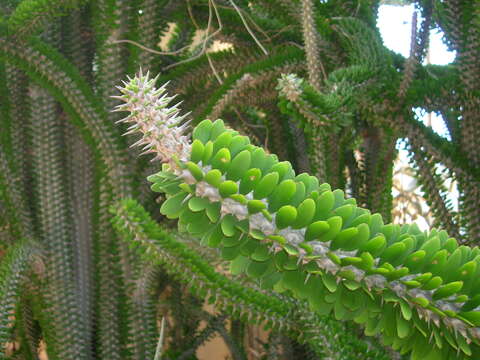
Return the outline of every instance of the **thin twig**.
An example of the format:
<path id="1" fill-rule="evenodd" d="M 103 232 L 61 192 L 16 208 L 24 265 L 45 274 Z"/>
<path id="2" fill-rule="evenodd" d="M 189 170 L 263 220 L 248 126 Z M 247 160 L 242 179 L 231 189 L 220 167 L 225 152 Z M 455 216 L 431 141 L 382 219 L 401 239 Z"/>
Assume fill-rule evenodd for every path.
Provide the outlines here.
<path id="1" fill-rule="evenodd" d="M 208 53 L 208 51 L 206 54 L 210 67 L 211 68 L 213 73 L 220 85 L 224 84 L 223 83 L 223 82 L 215 68 L 212 60 Z"/>
<path id="2" fill-rule="evenodd" d="M 252 18 L 246 11 L 240 8 L 237 9 L 242 12 L 255 27 L 256 29 L 264 35 L 267 40 L 267 41 L 271 42 L 271 39 L 267 32 L 262 29 Z M 231 7 L 226 6 L 218 5 L 219 8 L 232 9 Z"/>
<path id="3" fill-rule="evenodd" d="M 190 17 L 192 21 L 192 22 L 196 29 L 198 29 L 200 28 L 193 15 L 192 9 L 191 7 L 190 0 L 187 0 L 187 9 Z"/>
<path id="4" fill-rule="evenodd" d="M 165 324 L 165 317 L 162 317 L 161 325 L 160 330 L 159 340 L 157 344 L 154 360 L 161 360 L 162 351 L 164 338 Z"/>
<path id="5" fill-rule="evenodd" d="M 254 40 L 264 53 L 266 55 L 268 55 L 268 52 L 263 46 L 252 31 L 249 26 L 244 17 L 242 13 L 233 0 L 229 0 L 232 5 L 239 15 L 247 31 L 252 37 Z"/>
<path id="6" fill-rule="evenodd" d="M 163 68 L 164 71 L 184 63 L 190 62 L 198 58 L 207 53 L 207 47 L 207 43 L 219 33 L 224 28 L 218 11 L 217 5 L 214 0 L 209 0 L 209 15 L 206 33 L 205 37 L 202 43 L 202 48 L 198 54 L 189 58 L 169 65 Z M 128 43 L 136 46 L 147 52 L 159 55 L 175 55 L 179 54 L 190 47 L 192 45 L 187 45 L 174 51 L 160 51 L 149 48 L 135 41 L 126 39 L 112 41 L 113 44 L 122 43 Z M 266 55 L 268 55 L 268 51 L 263 46 L 249 27 L 243 15 L 243 10 L 239 8 L 232 0 L 231 3 L 235 10 L 239 15 L 246 29 L 253 39 Z M 209 36 L 213 14 L 212 13 L 212 7 L 214 11 L 219 25 L 217 30 L 210 35 Z M 223 83 L 210 58 L 207 54 L 207 58 L 210 66 L 216 78 L 221 85 Z M 189 15 L 195 27 L 199 29 L 198 24 L 194 18 L 191 9 L 190 3 L 188 0 L 188 7 Z M 270 41 L 270 37 L 249 17 L 249 18 L 258 30 L 263 33 L 266 38 Z"/>
<path id="7" fill-rule="evenodd" d="M 283 33 L 293 28 L 293 26 L 291 25 L 287 25 L 277 31 L 275 31 L 275 33 L 268 37 L 269 41 L 270 41 L 279 36 Z"/>
<path id="8" fill-rule="evenodd" d="M 180 49 L 174 51 L 168 52 L 169 51 L 165 52 L 155 50 L 147 47 L 139 43 L 132 40 L 124 39 L 120 40 L 116 40 L 112 41 L 112 44 L 123 43 L 129 43 L 134 45 L 148 52 L 159 55 L 176 55 L 180 53 L 189 47 L 191 46 L 189 45 L 185 46 Z"/>
<path id="9" fill-rule="evenodd" d="M 223 26 L 218 11 L 217 7 L 214 0 L 209 0 L 209 16 L 205 38 L 202 45 L 202 50 L 196 55 L 187 59 L 183 60 L 167 66 L 162 69 L 166 70 L 184 63 L 190 62 L 200 57 L 205 54 L 206 50 L 206 46 L 207 42 L 216 36 L 222 30 Z M 212 6 L 218 21 L 219 28 L 215 32 L 210 35 L 208 35 L 210 31 L 212 18 L 213 17 L 212 10 Z"/>

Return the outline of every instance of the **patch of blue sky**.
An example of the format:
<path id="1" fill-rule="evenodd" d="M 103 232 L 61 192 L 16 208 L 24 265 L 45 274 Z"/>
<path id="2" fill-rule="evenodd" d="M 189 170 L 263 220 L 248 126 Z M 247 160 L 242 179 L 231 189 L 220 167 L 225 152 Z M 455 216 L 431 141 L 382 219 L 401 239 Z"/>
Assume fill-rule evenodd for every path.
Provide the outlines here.
<path id="1" fill-rule="evenodd" d="M 397 6 L 393 5 L 381 5 L 379 8 L 377 24 L 379 29 L 385 46 L 394 51 L 408 58 L 410 48 L 410 40 L 412 16 L 415 9 L 414 5 Z M 443 35 L 439 30 L 434 29 L 430 31 L 430 63 L 435 64 L 442 65 L 450 63 L 455 60 L 455 52 L 450 52 L 442 40 Z M 418 13 L 417 27 L 420 27 L 421 21 L 421 17 Z"/>
<path id="2" fill-rule="evenodd" d="M 404 6 L 386 5 L 379 6 L 377 25 L 379 29 L 385 46 L 405 57 L 409 57 L 412 20 L 413 12 L 416 11 L 413 4 Z M 444 65 L 453 62 L 455 58 L 455 53 L 448 50 L 442 39 L 443 35 L 437 28 L 430 31 L 430 46 L 428 60 L 430 64 Z M 428 114 L 421 109 L 414 109 L 415 112 L 419 119 L 423 121 L 426 125 L 431 126 L 433 130 L 441 136 L 451 139 L 444 122 L 440 116 L 434 113 Z M 418 15 L 417 26 L 420 27 L 422 19 L 419 13 Z"/>
<path id="3" fill-rule="evenodd" d="M 416 6 L 412 5 L 397 6 L 393 5 L 380 5 L 378 14 L 377 23 L 385 46 L 395 52 L 399 53 L 405 57 L 409 57 L 411 36 L 412 18 Z M 442 39 L 443 35 L 437 28 L 430 31 L 428 62 L 429 64 L 443 65 L 448 64 L 454 61 L 456 54 L 448 50 Z M 417 107 L 414 111 L 419 120 L 423 121 L 425 125 L 430 126 L 437 134 L 451 140 L 444 122 L 440 116 L 434 113 L 428 113 L 423 109 Z M 444 184 L 449 190 L 449 197 L 452 201 L 454 210 L 458 211 L 458 190 L 449 178 Z M 407 151 L 402 149 L 404 144 L 401 140 L 397 147 L 399 151 L 399 160 L 403 163 L 408 162 L 409 155 Z M 428 227 L 423 218 L 416 221 L 421 229 L 427 229 Z M 420 14 L 417 14 L 417 27 L 421 26 L 422 19 Z M 422 208 L 426 207 L 426 203 L 422 203 Z M 438 165 L 440 170 L 444 167 Z"/>

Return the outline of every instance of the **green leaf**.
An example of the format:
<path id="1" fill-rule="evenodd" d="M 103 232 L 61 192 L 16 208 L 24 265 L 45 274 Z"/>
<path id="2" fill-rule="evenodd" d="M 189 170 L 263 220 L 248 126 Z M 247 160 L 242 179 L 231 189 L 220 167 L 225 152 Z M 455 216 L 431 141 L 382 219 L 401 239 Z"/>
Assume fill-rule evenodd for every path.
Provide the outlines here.
<path id="1" fill-rule="evenodd" d="M 260 170 L 260 169 L 264 168 L 264 166 L 267 160 L 267 154 L 266 154 L 264 149 L 259 147 L 252 152 L 251 157 L 251 163 Z"/>
<path id="2" fill-rule="evenodd" d="M 229 167 L 231 159 L 230 154 L 228 148 L 222 148 L 214 155 L 212 160 L 211 161 L 212 167 L 218 169 L 223 173 L 225 173 L 226 169 Z"/>
<path id="3" fill-rule="evenodd" d="M 245 271 L 250 262 L 250 260 L 246 257 L 242 256 L 238 256 L 237 258 L 233 260 L 230 264 L 230 272 L 234 275 L 239 275 Z"/>
<path id="4" fill-rule="evenodd" d="M 222 174 L 220 170 L 216 169 L 211 169 L 205 176 L 205 181 L 211 185 L 218 188 L 220 185 L 222 181 Z"/>
<path id="5" fill-rule="evenodd" d="M 327 242 L 333 239 L 340 233 L 342 226 L 342 218 L 339 216 L 334 216 L 326 220 L 329 226 L 329 230 L 323 234 L 319 237 L 319 241 Z"/>
<path id="6" fill-rule="evenodd" d="M 348 246 L 348 244 L 354 237 L 358 235 L 358 229 L 354 227 L 350 228 L 348 228 L 340 231 L 337 235 L 332 241 L 331 245 L 331 249 L 334 250 L 341 248 L 344 249 Z"/>
<path id="7" fill-rule="evenodd" d="M 240 249 L 242 245 L 238 245 L 238 246 L 229 247 L 225 247 L 221 248 L 221 253 L 220 251 L 221 257 L 225 260 L 232 261 L 238 257 L 241 256 Z"/>
<path id="8" fill-rule="evenodd" d="M 243 244 L 246 240 L 246 238 L 243 233 L 239 232 L 240 231 L 236 232 L 233 236 L 224 236 L 223 231 L 222 232 L 222 244 L 224 247 L 228 247 L 237 246 Z"/>
<path id="9" fill-rule="evenodd" d="M 264 202 L 260 200 L 252 199 L 254 200 L 249 200 L 247 204 L 248 210 L 250 214 L 254 214 L 266 209 L 266 206 Z"/>
<path id="10" fill-rule="evenodd" d="M 288 179 L 283 181 L 277 186 L 273 192 L 269 197 L 269 208 L 271 212 L 275 212 L 280 207 L 289 203 L 296 191 L 296 184 L 292 179 Z"/>
<path id="11" fill-rule="evenodd" d="M 410 334 L 412 330 L 412 324 L 401 316 L 400 314 L 397 314 L 396 320 L 397 328 L 397 334 L 399 338 L 404 339 L 402 338 L 407 338 Z"/>
<path id="12" fill-rule="evenodd" d="M 260 181 L 261 179 L 262 173 L 260 169 L 256 168 L 252 168 L 247 171 L 242 178 L 241 182 L 240 183 L 240 193 L 243 194 L 247 194 L 255 188 Z"/>
<path id="13" fill-rule="evenodd" d="M 328 222 L 324 221 L 316 221 L 308 226 L 305 235 L 305 240 L 307 241 L 311 241 L 317 239 L 319 239 L 321 235 L 327 232 L 330 228 L 330 226 Z"/>
<path id="14" fill-rule="evenodd" d="M 271 167 L 270 172 L 277 172 L 279 176 L 279 179 L 283 180 L 293 178 L 293 172 L 291 164 L 287 161 L 282 161 L 284 162 L 279 162 Z"/>
<path id="15" fill-rule="evenodd" d="M 229 180 L 222 182 L 219 187 L 219 192 L 222 197 L 225 198 L 237 193 L 238 191 L 238 186 L 236 182 Z"/>
<path id="16" fill-rule="evenodd" d="M 336 291 L 338 286 L 336 280 L 336 279 L 333 275 L 329 273 L 326 273 L 321 276 L 323 283 L 328 290 L 332 293 Z"/>
<path id="17" fill-rule="evenodd" d="M 159 211 L 170 219 L 174 219 L 179 217 L 181 212 L 186 205 L 184 202 L 188 194 L 184 192 L 181 192 L 176 195 L 169 198 L 163 203 Z"/>
<path id="18" fill-rule="evenodd" d="M 223 132 L 214 140 L 213 145 L 213 152 L 216 153 L 221 149 L 224 148 L 228 148 L 232 139 L 232 133 L 230 132 Z"/>
<path id="19" fill-rule="evenodd" d="M 327 191 L 321 194 L 316 202 L 316 211 L 314 219 L 317 220 L 326 220 L 328 215 L 333 208 L 335 202 L 335 198 L 333 192 L 331 191 Z"/>
<path id="20" fill-rule="evenodd" d="M 306 198 L 297 208 L 297 218 L 292 227 L 294 229 L 299 229 L 305 227 L 310 224 L 315 214 L 316 205 L 314 200 L 310 198 Z"/>
<path id="21" fill-rule="evenodd" d="M 280 208 L 277 213 L 275 218 L 277 227 L 281 229 L 285 228 L 294 223 L 297 217 L 297 211 L 295 207 L 289 205 L 285 205 Z"/>
<path id="22" fill-rule="evenodd" d="M 210 136 L 213 125 L 211 121 L 207 119 L 200 122 L 194 129 L 192 135 L 192 139 L 194 140 L 198 139 L 200 141 L 204 144 L 210 139 Z"/>
<path id="23" fill-rule="evenodd" d="M 443 280 L 442 278 L 438 276 L 435 276 L 428 281 L 426 283 L 422 288 L 425 290 L 432 290 L 436 289 L 443 284 Z"/>
<path id="24" fill-rule="evenodd" d="M 237 181 L 243 178 L 245 174 L 250 167 L 251 161 L 251 156 L 250 151 L 246 150 L 242 150 L 239 154 L 235 156 L 231 162 L 229 167 L 227 170 L 227 179 Z"/>
<path id="25" fill-rule="evenodd" d="M 251 261 L 247 267 L 246 272 L 247 275 L 253 278 L 258 278 L 265 274 L 268 269 L 270 265 L 270 261 L 253 261 L 255 260 Z"/>
<path id="26" fill-rule="evenodd" d="M 220 214 L 221 206 L 220 202 L 216 202 L 212 203 L 210 201 L 206 207 L 206 213 L 211 223 L 217 223 L 220 218 Z"/>
<path id="27" fill-rule="evenodd" d="M 216 119 L 211 127 L 210 140 L 215 141 L 219 135 L 227 131 L 226 130 L 225 125 L 223 120 L 219 119 Z"/>
<path id="28" fill-rule="evenodd" d="M 444 285 L 437 289 L 434 293 L 432 297 L 435 300 L 437 300 L 448 297 L 458 292 L 462 289 L 463 285 L 463 281 L 455 281 Z"/>
<path id="29" fill-rule="evenodd" d="M 361 249 L 363 251 L 368 252 L 374 256 L 382 252 L 383 249 L 386 245 L 386 241 L 384 236 L 383 234 L 375 237 L 369 240 Z"/>
<path id="30" fill-rule="evenodd" d="M 467 312 L 460 312 L 459 315 L 471 322 L 474 326 L 479 327 L 480 325 L 480 312 L 478 311 L 469 311 Z"/>
<path id="31" fill-rule="evenodd" d="M 213 142 L 209 141 L 205 144 L 202 160 L 203 165 L 204 164 L 206 164 L 210 163 L 211 158 L 213 154 Z"/>
<path id="32" fill-rule="evenodd" d="M 197 197 L 192 197 L 188 202 L 188 207 L 191 211 L 196 212 L 198 212 L 206 209 L 210 204 L 210 201 L 209 203 L 208 199 Z"/>
<path id="33" fill-rule="evenodd" d="M 236 226 L 237 221 L 233 215 L 229 214 L 228 214 L 223 217 L 223 218 L 221 222 L 221 229 L 225 236 L 229 236 L 230 237 L 234 235 L 236 231 L 235 224 Z"/>
<path id="34" fill-rule="evenodd" d="M 263 244 L 259 244 L 255 249 L 255 250 L 251 255 L 251 259 L 253 260 L 262 262 L 267 260 L 271 258 L 272 256 L 267 245 Z"/>
<path id="35" fill-rule="evenodd" d="M 203 159 L 205 147 L 203 143 L 200 140 L 196 139 L 192 142 L 191 153 L 190 158 L 192 162 L 197 163 L 201 161 Z"/>
<path id="36" fill-rule="evenodd" d="M 399 302 L 402 315 L 405 320 L 410 321 L 412 317 L 412 310 L 408 304 L 403 300 L 401 299 Z"/>
<path id="37" fill-rule="evenodd" d="M 246 146 L 250 143 L 248 137 L 239 135 L 237 135 L 233 137 L 229 147 L 232 157 L 236 157 L 238 153 L 244 150 Z"/>
<path id="38" fill-rule="evenodd" d="M 390 246 L 384 251 L 381 253 L 380 258 L 381 258 L 383 262 L 392 262 L 400 256 L 405 250 L 405 246 L 403 243 L 399 242 L 400 243 L 395 243 Z"/>
<path id="39" fill-rule="evenodd" d="M 253 195 L 255 199 L 263 199 L 267 197 L 275 188 L 278 184 L 279 176 L 277 172 L 271 172 L 273 173 L 269 173 L 262 178 L 255 187 Z"/>
<path id="40" fill-rule="evenodd" d="M 348 205 L 344 205 L 337 208 L 333 211 L 335 214 L 341 217 L 342 217 L 343 222 L 346 222 L 352 215 L 354 211 L 355 207 L 355 206 L 347 204 Z"/>

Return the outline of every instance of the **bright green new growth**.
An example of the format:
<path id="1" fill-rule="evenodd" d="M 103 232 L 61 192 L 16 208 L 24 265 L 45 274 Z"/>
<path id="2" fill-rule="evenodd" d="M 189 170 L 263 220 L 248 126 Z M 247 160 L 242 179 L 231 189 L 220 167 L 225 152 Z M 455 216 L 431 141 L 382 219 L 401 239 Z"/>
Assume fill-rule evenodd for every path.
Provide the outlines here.
<path id="1" fill-rule="evenodd" d="M 307 342 L 319 358 L 326 357 L 348 359 L 354 357 L 379 360 L 388 358 L 384 350 L 376 348 L 370 349 L 345 329 L 345 325 L 329 317 L 319 315 L 309 310 L 307 302 L 256 288 L 247 287 L 239 281 L 218 273 L 212 265 L 205 258 L 180 240 L 177 234 L 168 232 L 152 219 L 146 210 L 135 200 L 126 199 L 110 209 L 114 215 L 113 224 L 121 238 L 129 243 L 147 261 L 162 265 L 171 276 L 188 285 L 196 295 L 214 304 L 216 309 L 224 311 L 237 318 L 253 323 L 264 324 L 273 331 L 284 333 L 302 342 Z M 243 268 L 232 264 L 231 272 L 237 275 Z M 361 353 L 351 352 L 360 349 Z"/>
<path id="2" fill-rule="evenodd" d="M 297 298 L 308 301 L 311 309 L 319 314 L 333 313 L 338 320 L 351 320 L 364 325 L 366 335 L 381 335 L 385 343 L 404 353 L 411 352 L 413 359 L 453 359 L 474 357 L 479 351 L 480 301 L 480 249 L 460 245 L 444 231 L 421 232 L 416 226 L 384 224 L 381 216 L 356 206 L 355 199 L 346 199 L 342 190 L 334 190 L 305 173 L 296 175 L 289 162 L 279 162 L 277 157 L 250 143 L 248 138 L 225 127 L 222 120 L 204 120 L 193 129 L 192 145 L 186 144 L 183 136 L 178 143 L 165 130 L 171 118 L 168 103 L 151 97 L 159 98 L 151 80 L 141 75 L 122 90 L 125 103 L 119 109 L 133 111 L 126 121 L 133 122 L 135 130 L 143 133 L 144 139 L 164 140 L 169 151 L 178 145 L 181 153 L 172 155 L 159 173 L 149 177 L 153 190 L 168 195 L 160 210 L 167 218 L 178 219 L 179 230 L 201 238 L 201 244 L 218 248 L 222 258 L 231 262 L 231 268 L 258 281 L 261 287 L 291 294 Z M 150 131 L 141 132 L 146 122 Z M 144 92 L 149 100 L 142 103 Z M 183 156 L 188 149 L 190 158 Z M 174 107 L 174 117 L 179 111 Z M 165 158 L 160 152 L 156 157 Z"/>

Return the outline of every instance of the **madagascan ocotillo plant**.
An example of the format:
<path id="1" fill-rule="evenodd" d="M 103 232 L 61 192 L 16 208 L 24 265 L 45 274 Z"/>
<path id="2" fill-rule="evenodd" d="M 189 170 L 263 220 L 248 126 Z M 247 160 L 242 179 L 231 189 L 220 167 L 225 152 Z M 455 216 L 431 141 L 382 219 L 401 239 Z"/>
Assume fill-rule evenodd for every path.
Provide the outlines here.
<path id="1" fill-rule="evenodd" d="M 477 358 L 477 332 L 479 201 L 479 61 L 478 5 L 474 2 L 427 0 L 408 1 L 218 0 L 4 0 L 0 6 L 0 357 L 15 359 L 150 359 L 193 359 L 213 336 L 224 340 L 226 357 L 245 360 L 257 354 L 267 359 L 319 359 Z M 399 141 L 408 153 L 413 171 L 433 218 L 432 230 L 425 232 L 413 225 L 391 225 L 393 168 Z M 414 3 L 409 56 L 404 57 L 385 47 L 376 24 L 380 5 Z M 447 65 L 424 64 L 431 30 L 440 31 L 448 49 L 455 52 L 455 60 Z M 418 117 L 419 110 L 438 113 L 447 135 L 437 134 Z M 459 197 L 453 197 L 445 187 L 454 183 Z M 262 339 L 255 337 L 258 327 L 269 329 Z M 155 81 L 145 75 L 160 74 Z M 209 301 L 214 312 L 205 310 Z"/>
<path id="2" fill-rule="evenodd" d="M 164 87 L 154 88 L 155 80 L 141 74 L 121 89 L 125 103 L 116 109 L 131 112 L 123 121 L 132 124 L 128 131 L 141 133 L 142 137 L 137 143 L 163 162 L 162 171 L 149 177 L 154 191 L 166 193 L 168 197 L 159 210 L 169 218 L 178 219 L 179 230 L 200 238 L 201 244 L 219 248 L 221 257 L 230 262 L 230 270 L 258 280 L 262 288 L 291 293 L 294 297 L 307 300 L 311 310 L 323 314 L 333 311 L 338 319 L 352 320 L 365 325 L 367 335 L 381 334 L 385 342 L 404 353 L 412 351 L 412 358 L 446 359 L 469 358 L 477 352 L 480 318 L 478 307 L 480 299 L 476 263 L 479 249 L 461 246 L 444 231 L 421 232 L 416 225 L 384 224 L 382 217 L 356 205 L 355 198 L 346 199 L 342 190 L 332 190 L 329 184 L 320 184 L 317 178 L 306 173 L 296 174 L 289 162 L 279 161 L 276 155 L 265 153 L 263 148 L 251 145 L 248 138 L 226 127 L 222 120 L 204 120 L 195 127 L 190 142 L 178 108 L 169 106 L 171 99 L 165 93 Z M 154 259 L 158 255 L 149 250 L 162 244 L 160 239 L 152 243 L 149 238 L 161 237 L 161 233 L 140 205 L 132 200 L 126 200 L 115 208 L 117 228 L 130 235 L 131 244 L 138 244 L 140 251 Z M 145 238 L 135 236 L 144 226 Z M 429 340 L 438 333 L 438 343 Z"/>

